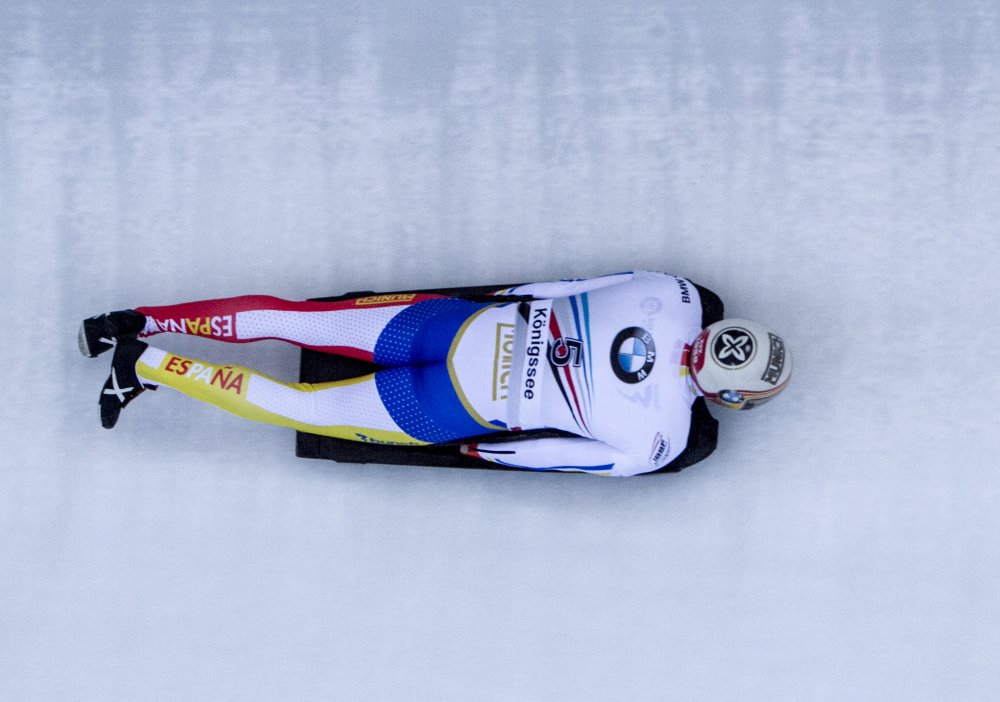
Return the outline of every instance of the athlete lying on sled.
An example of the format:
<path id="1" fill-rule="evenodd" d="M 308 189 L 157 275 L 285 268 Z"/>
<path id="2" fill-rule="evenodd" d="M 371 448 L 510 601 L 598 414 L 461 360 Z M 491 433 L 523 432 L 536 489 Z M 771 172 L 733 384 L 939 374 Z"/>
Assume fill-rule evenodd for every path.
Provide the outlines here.
<path id="1" fill-rule="evenodd" d="M 579 471 L 617 476 L 678 469 L 709 454 L 714 446 L 715 432 L 700 432 L 710 439 L 694 441 L 693 415 L 712 424 L 701 397 L 731 409 L 748 409 L 769 400 L 786 386 L 792 371 L 791 357 L 781 338 L 757 323 L 738 319 L 722 320 L 722 304 L 714 294 L 684 278 L 653 272 L 634 272 L 589 279 L 520 285 L 483 294 L 400 293 L 357 297 L 331 302 L 293 302 L 265 296 L 246 296 L 113 312 L 84 320 L 79 333 L 80 352 L 91 358 L 115 346 L 111 370 L 100 397 L 102 425 L 113 428 L 122 409 L 145 389 L 165 385 L 240 416 L 335 439 L 410 447 L 457 443 L 464 455 L 499 466 L 539 470 Z M 373 372 L 347 379 L 317 383 L 285 383 L 240 366 L 220 365 L 183 357 L 138 341 L 165 332 L 186 333 L 234 343 L 278 338 L 314 351 L 372 362 Z"/>

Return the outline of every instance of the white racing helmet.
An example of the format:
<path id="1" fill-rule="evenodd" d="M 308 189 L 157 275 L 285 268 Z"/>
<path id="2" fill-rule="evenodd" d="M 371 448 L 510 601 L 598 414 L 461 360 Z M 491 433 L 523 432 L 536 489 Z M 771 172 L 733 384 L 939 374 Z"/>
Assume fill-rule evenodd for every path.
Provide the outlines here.
<path id="1" fill-rule="evenodd" d="M 730 409 L 750 409 L 771 399 L 786 387 L 792 372 L 792 357 L 782 338 L 762 325 L 752 321 L 741 319 L 724 319 L 705 328 L 692 344 L 689 361 L 690 374 L 697 388 L 706 399 Z"/>

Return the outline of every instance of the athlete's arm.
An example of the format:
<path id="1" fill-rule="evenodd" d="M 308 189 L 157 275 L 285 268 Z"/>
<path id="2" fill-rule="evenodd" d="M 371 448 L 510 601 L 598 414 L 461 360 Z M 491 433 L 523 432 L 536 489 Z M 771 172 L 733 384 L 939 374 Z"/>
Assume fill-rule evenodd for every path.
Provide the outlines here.
<path id="1" fill-rule="evenodd" d="M 525 284 L 498 291 L 494 295 L 521 295 L 533 297 L 537 299 L 546 299 L 571 296 L 626 282 L 631 280 L 638 275 L 649 275 L 645 272 L 639 271 L 621 273 L 586 279 L 566 279 L 557 281 Z"/>
<path id="2" fill-rule="evenodd" d="M 637 460 L 631 456 L 602 442 L 586 438 L 566 437 L 562 438 L 545 438 L 493 443 L 468 444 L 461 447 L 462 453 L 502 466 L 535 470 L 584 472 L 614 476 L 628 476 L 656 470 L 657 466 Z"/>

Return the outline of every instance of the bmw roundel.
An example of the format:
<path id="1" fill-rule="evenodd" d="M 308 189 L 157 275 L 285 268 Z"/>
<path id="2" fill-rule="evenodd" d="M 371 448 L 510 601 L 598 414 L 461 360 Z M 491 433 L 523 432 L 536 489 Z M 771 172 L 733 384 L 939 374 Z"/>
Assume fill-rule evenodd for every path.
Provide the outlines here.
<path id="1" fill-rule="evenodd" d="M 649 332 L 639 327 L 630 327 L 618 332 L 612 344 L 610 358 L 613 371 L 618 378 L 624 382 L 634 384 L 643 381 L 649 374 L 655 362 L 656 353 L 653 339 Z"/>

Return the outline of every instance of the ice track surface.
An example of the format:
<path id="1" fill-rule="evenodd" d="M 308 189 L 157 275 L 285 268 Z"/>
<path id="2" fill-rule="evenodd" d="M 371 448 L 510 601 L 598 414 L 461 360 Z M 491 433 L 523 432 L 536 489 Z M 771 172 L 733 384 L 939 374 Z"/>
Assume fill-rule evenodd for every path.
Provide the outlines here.
<path id="1" fill-rule="evenodd" d="M 0 5 L 0 333 L 4 336 L 0 476 L 0 700 L 340 699 L 345 700 L 990 700 L 1000 698 L 1000 476 L 998 470 L 1000 139 L 1000 6 L 995 2 L 749 3 L 362 3 L 13 2 Z M 165 390 L 139 398 L 112 433 L 100 428 L 96 400 L 108 364 L 79 356 L 74 335 L 81 317 L 115 308 L 251 293 L 303 298 L 361 289 L 452 286 L 594 275 L 638 267 L 679 272 L 720 293 L 731 312 L 781 329 L 795 353 L 796 375 L 788 394 L 758 412 L 722 417 L 720 448 L 709 461 L 675 476 L 615 480 L 578 476 L 342 466 L 294 459 L 292 431 L 244 422 Z M 294 378 L 297 352 L 272 342 L 238 348 L 164 337 L 168 349 Z"/>

